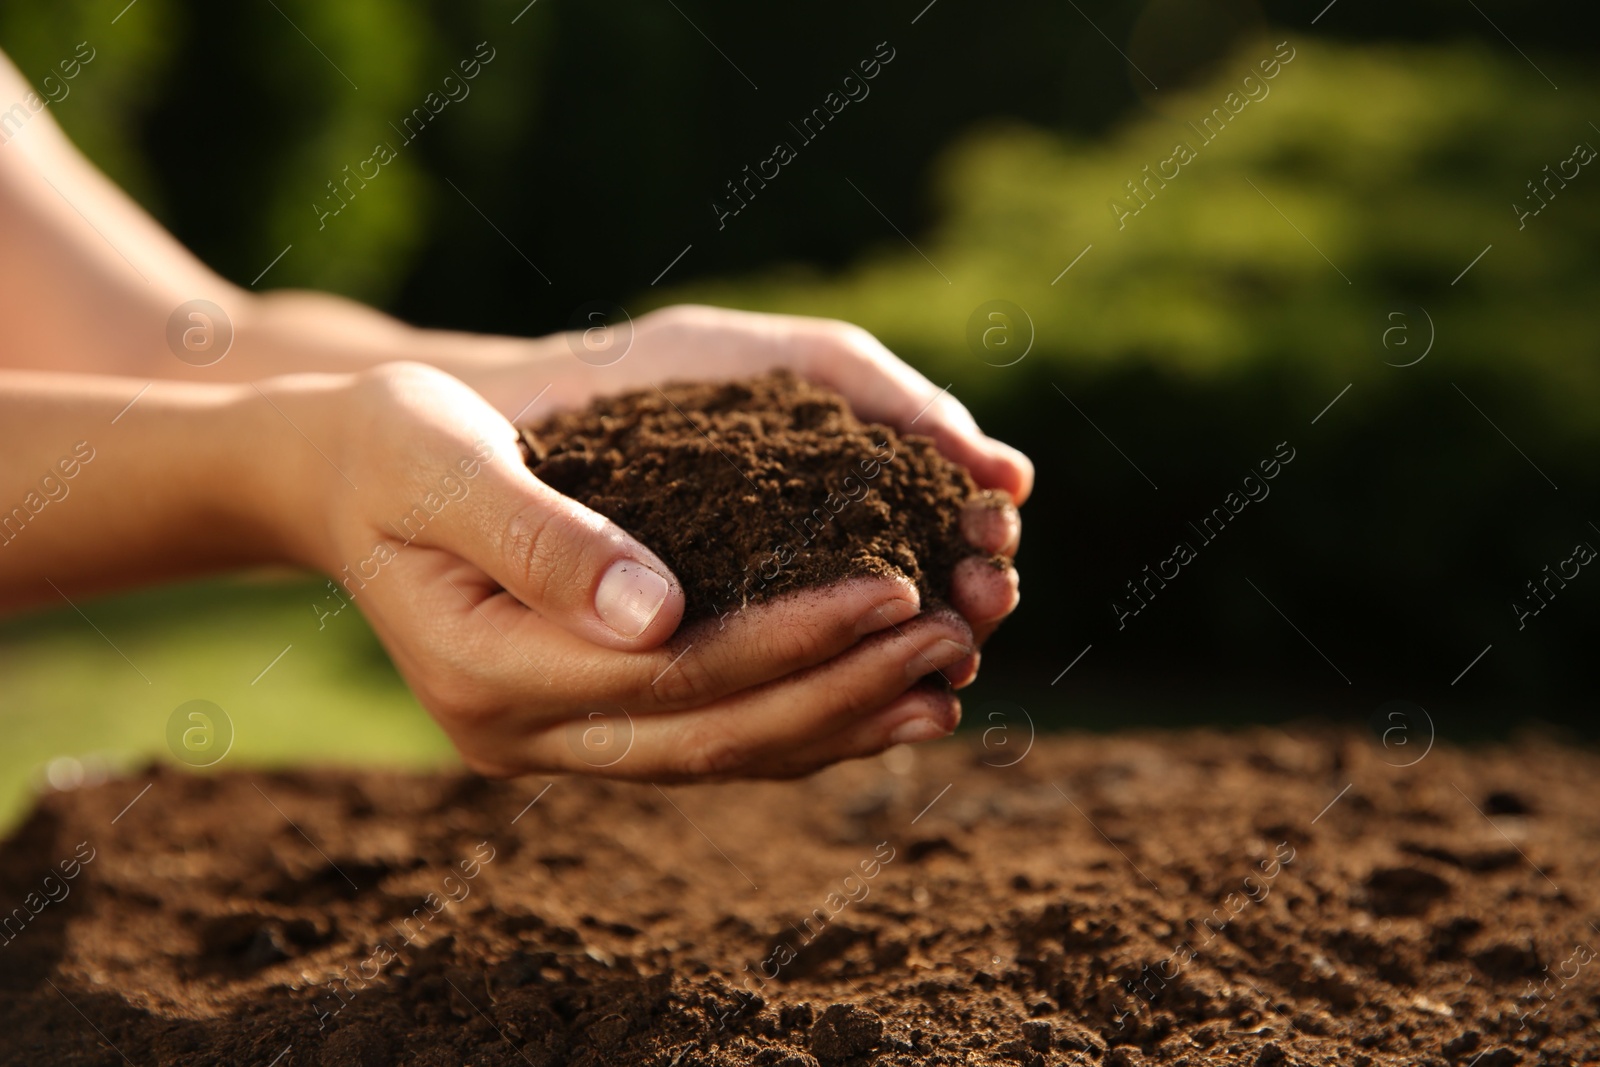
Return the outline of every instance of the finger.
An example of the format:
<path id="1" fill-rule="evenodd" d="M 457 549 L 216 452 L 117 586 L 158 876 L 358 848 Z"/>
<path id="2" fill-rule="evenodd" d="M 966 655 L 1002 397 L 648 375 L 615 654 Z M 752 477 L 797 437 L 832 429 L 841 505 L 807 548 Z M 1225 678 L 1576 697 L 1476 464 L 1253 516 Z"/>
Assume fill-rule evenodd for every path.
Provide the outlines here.
<path id="1" fill-rule="evenodd" d="M 673 573 L 659 557 L 610 520 L 545 485 L 522 464 L 515 448 L 489 449 L 485 446 L 479 454 L 481 473 L 473 477 L 466 494 L 421 532 L 424 544 L 455 553 L 484 571 L 522 604 L 590 644 L 631 652 L 657 646 L 675 631 L 685 608 L 685 594 Z"/>
<path id="2" fill-rule="evenodd" d="M 1023 453 L 983 434 L 965 407 L 893 354 L 869 332 L 851 324 L 808 317 L 733 311 L 728 309 L 680 305 L 653 313 L 652 331 L 666 333 L 668 351 L 674 344 L 693 343 L 699 372 L 709 378 L 759 373 L 778 367 L 789 367 L 809 379 L 829 386 L 847 398 L 858 418 L 889 423 L 904 432 L 930 435 L 943 454 L 969 470 L 981 487 L 1006 490 L 1019 505 L 1027 499 L 1034 481 L 1033 465 Z M 645 385 L 653 372 L 649 362 L 634 359 L 607 368 L 611 388 Z"/>
<path id="3" fill-rule="evenodd" d="M 951 597 L 953 605 L 969 623 L 980 645 L 1016 607 L 1020 599 L 1018 572 L 1002 557 L 969 557 L 957 564 L 952 578 Z"/>
<path id="4" fill-rule="evenodd" d="M 514 745 L 538 727 L 538 719 L 524 712 L 529 703 L 536 703 L 552 717 L 571 713 L 574 675 L 572 647 L 593 656 L 597 650 L 516 601 L 486 574 L 450 553 L 422 547 L 404 547 L 373 581 L 344 587 L 352 604 L 361 610 L 388 651 L 395 666 L 421 704 L 428 710 L 475 771 L 499 776 L 518 772 Z"/>
<path id="5" fill-rule="evenodd" d="M 790 778 L 806 775 L 841 761 L 871 757 L 899 744 L 915 744 L 947 736 L 954 731 L 961 718 L 960 699 L 948 689 L 925 682 L 914 686 L 871 716 L 847 726 L 829 737 L 750 767 L 747 772 L 751 777 Z"/>
<path id="6" fill-rule="evenodd" d="M 691 625 L 667 645 L 642 656 L 617 657 L 606 692 L 617 701 L 645 712 L 694 708 L 831 660 L 869 635 L 903 625 L 920 613 L 922 601 L 915 585 L 902 575 L 848 579 L 827 586 L 790 592 L 767 602 L 738 608 Z"/>
<path id="7" fill-rule="evenodd" d="M 1024 503 L 1031 493 L 1035 477 L 1033 464 L 1024 453 L 1003 442 L 984 436 L 964 407 L 951 400 L 959 410 L 960 418 L 950 416 L 931 420 L 925 415 L 905 430 L 909 433 L 921 433 L 931 437 L 940 452 L 967 469 L 979 487 L 1007 492 L 1018 504 Z M 942 402 L 936 402 L 934 408 L 942 407 Z"/>
<path id="8" fill-rule="evenodd" d="M 689 712 L 631 716 L 632 744 L 627 756 L 604 770 L 610 776 L 652 781 L 713 779 L 740 775 L 753 766 L 831 734 L 887 705 L 917 680 L 966 659 L 972 653 L 971 632 L 960 618 L 947 611 L 924 615 L 903 627 L 878 634 L 825 664 Z M 592 771 L 575 757 L 567 726 L 543 733 L 531 740 L 531 762 Z"/>
<path id="9" fill-rule="evenodd" d="M 865 330 L 854 329 L 843 342 L 826 340 L 807 363 L 808 376 L 831 386 L 849 398 L 858 418 L 887 422 L 903 432 L 930 436 L 941 453 L 967 469 L 982 488 L 1004 490 L 1019 505 L 1030 495 L 1034 479 L 1034 466 L 1023 453 L 984 434 L 966 407 L 945 388 L 938 387 L 901 360 Z"/>
<path id="10" fill-rule="evenodd" d="M 1014 555 L 1021 536 L 1021 518 L 1017 509 L 1003 492 L 993 490 L 983 492 L 966 504 L 961 515 L 961 529 L 964 539 L 980 552 L 989 555 Z"/>
<path id="11" fill-rule="evenodd" d="M 942 672 L 944 676 L 949 682 L 952 689 L 961 690 L 971 685 L 977 678 L 981 662 L 981 652 L 975 651 L 968 658 L 953 665 Z M 983 641 L 979 640 L 980 646 Z"/>
<path id="12" fill-rule="evenodd" d="M 688 625 L 669 642 L 655 649 L 635 653 L 600 650 L 566 631 L 553 631 L 543 618 L 507 595 L 483 597 L 475 624 L 501 631 L 510 643 L 546 665 L 556 684 L 549 696 L 567 710 L 594 701 L 625 705 L 633 712 L 647 714 L 697 707 L 830 660 L 868 635 L 905 624 L 922 610 L 916 586 L 902 576 L 852 578 L 826 587 L 795 591 Z M 520 691 L 528 679 L 517 657 L 501 656 L 487 666 L 511 693 Z"/>

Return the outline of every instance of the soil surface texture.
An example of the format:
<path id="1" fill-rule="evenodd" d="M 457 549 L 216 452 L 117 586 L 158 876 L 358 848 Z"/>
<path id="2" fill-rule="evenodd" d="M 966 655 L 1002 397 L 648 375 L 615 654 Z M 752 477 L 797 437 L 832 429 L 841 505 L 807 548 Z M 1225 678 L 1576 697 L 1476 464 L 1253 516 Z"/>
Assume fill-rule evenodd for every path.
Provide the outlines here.
<path id="1" fill-rule="evenodd" d="M 1004 730 L 888 754 L 796 782 L 660 788 L 577 779 L 494 783 L 461 774 L 287 773 L 188 775 L 165 770 L 46 798 L 0 851 L 0 900 L 9 915 L 0 956 L 0 1064 L 653 1065 L 657 1067 L 910 1067 L 914 1065 L 1414 1065 L 1494 1067 L 1591 1063 L 1600 1055 L 1597 877 L 1600 873 L 1599 757 L 1546 740 L 1474 751 L 1407 746 L 1321 731 L 1038 737 L 1013 720 Z"/>
<path id="2" fill-rule="evenodd" d="M 684 585 L 687 621 L 722 615 L 788 590 L 860 575 L 903 574 L 918 585 L 925 604 L 947 599 L 953 567 L 973 552 L 960 535 L 960 509 L 979 494 L 968 473 L 939 454 L 930 439 L 858 420 L 840 395 L 783 371 L 726 383 L 678 383 L 602 399 L 581 411 L 561 413 L 522 432 L 529 465 L 542 481 L 612 520 L 657 553 Z"/>

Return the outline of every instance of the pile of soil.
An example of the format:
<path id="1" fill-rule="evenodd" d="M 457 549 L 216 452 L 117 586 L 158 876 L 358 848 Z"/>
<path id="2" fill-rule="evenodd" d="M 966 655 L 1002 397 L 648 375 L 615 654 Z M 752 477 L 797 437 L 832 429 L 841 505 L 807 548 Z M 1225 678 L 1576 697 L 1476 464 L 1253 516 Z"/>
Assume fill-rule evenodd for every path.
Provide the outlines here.
<path id="1" fill-rule="evenodd" d="M 723 614 L 783 592 L 857 575 L 902 574 L 917 584 L 925 604 L 947 599 L 953 567 L 974 551 L 963 542 L 959 521 L 963 504 L 979 495 L 968 473 L 936 452 L 932 440 L 857 419 L 840 395 L 783 371 L 726 383 L 676 383 L 596 401 L 583 411 L 561 413 L 522 432 L 528 466 L 547 484 L 609 518 L 657 553 L 684 585 L 687 621 Z"/>
<path id="2" fill-rule="evenodd" d="M 0 1062 L 24 1064 L 652 1065 L 656 1067 L 911 1067 L 915 1065 L 1395 1065 L 1556 1067 L 1600 1058 L 1600 965 L 1595 965 L 1600 757 L 1539 740 L 1473 752 L 1436 747 L 1414 767 L 1394 767 L 1369 739 L 1320 732 L 1040 738 L 1028 752 L 1025 723 L 1009 721 L 1010 734 L 897 751 L 795 783 L 661 788 L 578 779 L 494 783 L 467 776 L 315 773 L 191 776 L 168 771 L 48 797 L 0 852 L 0 906 L 38 908 L 0 949 Z"/>

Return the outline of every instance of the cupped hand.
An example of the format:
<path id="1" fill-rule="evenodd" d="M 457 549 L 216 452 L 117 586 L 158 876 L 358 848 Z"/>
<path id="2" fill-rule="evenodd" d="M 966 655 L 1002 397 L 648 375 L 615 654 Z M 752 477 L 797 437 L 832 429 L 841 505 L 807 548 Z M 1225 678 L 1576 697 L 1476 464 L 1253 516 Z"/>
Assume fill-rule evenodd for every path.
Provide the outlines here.
<path id="1" fill-rule="evenodd" d="M 582 405 L 594 396 L 644 388 L 668 380 L 733 378 L 784 368 L 843 394 L 858 417 L 931 438 L 942 453 L 968 470 L 984 493 L 969 504 L 961 526 L 976 555 L 959 565 L 952 581 L 952 601 L 982 643 L 1018 604 L 1018 574 L 1010 562 L 1020 541 L 1021 525 L 1017 507 L 1032 493 L 1034 466 L 1022 452 L 983 434 L 963 404 L 893 354 L 866 329 L 841 321 L 682 304 L 652 312 L 619 329 L 560 335 L 550 349 L 554 354 L 531 374 L 524 366 L 467 377 L 508 416 L 531 422 L 555 407 Z M 545 385 L 529 379 L 550 374 L 540 405 L 528 406 L 528 397 Z"/>
<path id="2" fill-rule="evenodd" d="M 965 405 L 896 356 L 865 328 L 837 320 L 739 311 L 706 306 L 679 305 L 640 317 L 629 353 L 617 366 L 634 359 L 633 373 L 645 372 L 655 379 L 674 377 L 720 378 L 756 374 L 781 366 L 844 395 L 859 419 L 888 424 L 900 432 L 926 435 L 946 457 L 966 468 L 985 493 L 968 504 L 961 530 L 979 554 L 961 563 L 952 577 L 952 600 L 982 643 L 1018 604 L 1018 574 L 1010 562 L 1020 541 L 1021 525 L 1017 508 L 1032 492 L 1034 466 L 1022 452 L 984 435 Z"/>
<path id="3" fill-rule="evenodd" d="M 403 675 L 473 769 L 483 773 L 579 772 L 652 780 L 801 775 L 831 762 L 949 733 L 960 711 L 949 686 L 918 684 L 938 673 L 961 685 L 975 672 L 976 633 L 955 611 L 923 611 L 915 587 L 902 579 L 864 578 L 790 595 L 676 632 L 684 609 L 684 592 L 663 562 L 613 523 L 539 482 L 521 461 L 512 425 L 475 391 L 442 371 L 416 364 L 391 364 L 337 379 L 272 379 L 259 384 L 265 398 L 318 449 L 285 434 L 300 461 L 283 464 L 283 498 L 300 502 L 279 515 L 284 537 L 297 556 L 327 571 L 368 617 Z M 1014 540 L 1014 529 L 991 514 L 982 525 L 989 549 Z"/>
<path id="4" fill-rule="evenodd" d="M 969 470 L 981 488 L 1003 491 L 1020 506 L 1032 491 L 1034 466 L 1021 452 L 983 434 L 964 405 L 944 388 L 940 388 L 895 355 L 867 330 L 846 322 L 811 317 L 770 314 L 683 304 L 647 314 L 637 321 L 629 354 L 614 366 L 618 370 L 632 362 L 629 373 L 657 381 L 673 376 L 711 379 L 757 374 L 779 367 L 789 368 L 800 376 L 828 386 L 845 396 L 858 418 L 889 424 L 900 432 L 928 435 L 947 457 Z"/>

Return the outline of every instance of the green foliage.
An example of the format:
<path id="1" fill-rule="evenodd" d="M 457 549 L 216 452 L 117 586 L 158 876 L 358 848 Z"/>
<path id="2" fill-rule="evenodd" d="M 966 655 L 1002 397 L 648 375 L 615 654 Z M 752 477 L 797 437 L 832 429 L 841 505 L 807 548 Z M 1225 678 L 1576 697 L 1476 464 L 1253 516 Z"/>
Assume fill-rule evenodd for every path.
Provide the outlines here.
<path id="1" fill-rule="evenodd" d="M 22 814 L 50 761 L 62 756 L 90 762 L 97 757 L 126 772 L 149 760 L 175 761 L 166 743 L 168 718 L 180 705 L 199 698 L 217 704 L 233 723 L 234 745 L 216 769 L 303 763 L 432 766 L 451 760 L 450 745 L 401 682 L 370 629 L 353 606 L 319 622 L 314 604 L 327 611 L 338 606 L 322 582 L 222 581 L 167 588 L 83 604 L 84 616 L 69 608 L 0 624 L 0 716 L 10 741 L 0 749 L 0 832 Z"/>
<path id="2" fill-rule="evenodd" d="M 287 19 L 268 14 L 263 45 L 248 54 L 269 110 L 292 116 L 296 134 L 283 151 L 262 161 L 273 169 L 260 222 L 265 247 L 279 249 L 298 242 L 309 255 L 285 257 L 276 285 L 330 289 L 365 298 L 384 298 L 396 287 L 424 235 L 427 184 L 414 157 L 403 151 L 370 182 L 352 181 L 348 208 L 334 189 L 372 155 L 378 142 L 396 144 L 399 135 L 388 126 L 422 102 L 418 90 L 424 65 L 441 66 L 428 41 L 414 31 L 423 18 L 422 3 L 409 0 L 355 0 L 333 4 L 296 0 L 280 3 Z M 349 229 L 330 241 L 312 204 L 340 212 L 325 224 Z"/>
<path id="3" fill-rule="evenodd" d="M 504 144 L 514 141 L 539 99 L 540 13 L 529 12 L 515 61 L 486 65 L 457 101 L 447 103 L 420 133 L 404 124 L 415 110 L 447 98 L 442 82 L 473 56 L 476 43 L 493 37 L 504 49 L 505 21 L 488 2 L 440 13 L 423 0 L 280 0 L 219 12 L 180 0 L 140 0 L 112 24 L 107 0 L 74 0 L 60 4 L 6 7 L 0 13 L 0 44 L 36 86 L 83 40 L 98 52 L 52 114 L 85 153 L 216 267 L 247 283 L 288 245 L 296 249 L 272 269 L 271 286 L 326 289 L 381 304 L 393 301 L 435 229 L 434 206 L 440 197 L 457 198 L 443 177 L 452 172 L 458 185 L 479 167 L 496 163 Z M 396 157 L 367 182 L 359 171 L 381 143 Z M 428 154 L 450 156 L 457 165 L 442 169 Z"/>
<path id="4" fill-rule="evenodd" d="M 1038 333 L 1029 362 L 1053 364 L 1083 376 L 1149 367 L 1190 380 L 1240 379 L 1276 368 L 1316 390 L 1362 378 L 1387 388 L 1404 373 L 1379 364 L 1383 312 L 1408 300 L 1423 304 L 1438 325 L 1434 360 L 1534 397 L 1570 435 L 1593 440 L 1592 404 L 1600 397 L 1600 364 L 1591 358 L 1600 315 L 1590 291 L 1600 257 L 1600 167 L 1589 166 L 1520 232 L 1511 203 L 1531 201 L 1525 183 L 1570 156 L 1579 140 L 1600 147 L 1600 133 L 1590 123 L 1600 83 L 1571 71 L 1556 71 L 1562 90 L 1553 92 L 1520 58 L 1467 49 L 1347 48 L 1297 41 L 1295 58 L 1208 144 L 1193 129 L 1273 48 L 1245 48 L 1219 81 L 1167 100 L 1100 143 L 1082 143 L 1018 126 L 976 132 L 950 149 L 938 184 L 941 222 L 916 252 L 886 227 L 879 249 L 837 277 L 820 278 L 776 270 L 751 279 L 689 284 L 658 297 L 845 318 L 863 324 L 961 395 L 1003 398 L 1025 374 L 986 366 L 965 344 L 967 318 L 984 301 L 1005 297 L 1027 310 Z M 1176 142 L 1190 143 L 1197 156 L 1163 187 L 1152 181 L 1146 207 L 1119 223 L 1112 201 L 1139 206 L 1126 185 L 1173 155 Z M 1491 242 L 1495 247 L 1454 287 L 1450 282 Z M 1091 243 L 1082 260 L 1052 285 L 1064 267 Z"/>
<path id="5" fill-rule="evenodd" d="M 55 0 L 48 4 L 8 4 L 0 7 L 0 46 L 36 87 L 44 87 L 46 77 L 59 76 L 58 63 L 71 57 L 81 41 L 94 48 L 94 58 L 70 84 L 70 92 L 49 110 L 80 149 L 114 180 L 148 204 L 158 200 L 158 186 L 135 139 L 138 116 L 153 103 L 163 75 L 173 61 L 174 0 L 140 0 L 140 18 L 110 21 L 117 11 L 104 0 Z"/>

